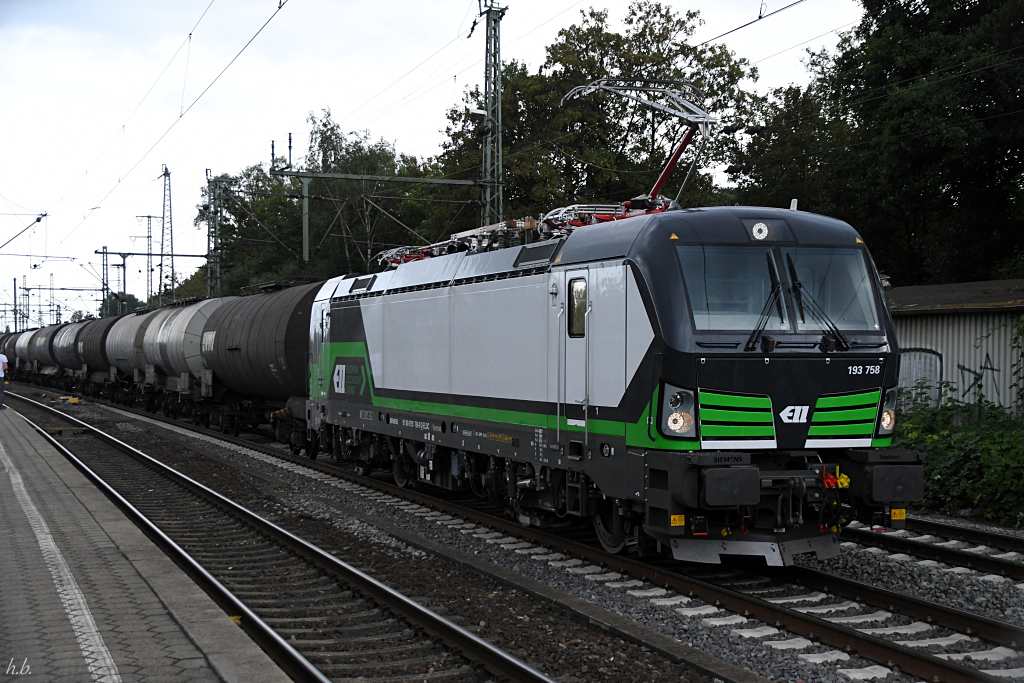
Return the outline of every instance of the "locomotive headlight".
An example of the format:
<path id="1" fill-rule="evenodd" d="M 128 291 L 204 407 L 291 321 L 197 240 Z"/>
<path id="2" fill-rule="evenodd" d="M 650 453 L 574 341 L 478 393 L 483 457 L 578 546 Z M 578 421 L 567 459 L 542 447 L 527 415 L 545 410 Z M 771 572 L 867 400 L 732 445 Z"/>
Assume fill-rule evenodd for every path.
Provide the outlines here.
<path id="1" fill-rule="evenodd" d="M 670 431 L 681 434 L 690 433 L 694 425 L 694 419 L 690 413 L 676 411 L 669 414 L 667 421 L 667 425 Z"/>
<path id="2" fill-rule="evenodd" d="M 886 391 L 881 413 L 878 432 L 881 435 L 887 435 L 892 434 L 896 424 L 896 405 L 897 391 L 895 388 Z"/>
<path id="3" fill-rule="evenodd" d="M 695 403 L 693 392 L 666 384 L 664 388 L 661 413 L 662 417 L 662 431 L 666 436 L 683 437 L 696 437 Z"/>

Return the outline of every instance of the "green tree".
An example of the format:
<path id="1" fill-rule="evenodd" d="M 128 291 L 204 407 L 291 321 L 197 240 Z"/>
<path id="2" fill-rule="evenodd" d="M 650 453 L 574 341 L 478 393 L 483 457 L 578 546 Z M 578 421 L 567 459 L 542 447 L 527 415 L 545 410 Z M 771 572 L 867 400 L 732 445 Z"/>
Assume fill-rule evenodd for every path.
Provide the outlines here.
<path id="1" fill-rule="evenodd" d="M 138 299 L 133 295 L 129 293 L 125 294 L 114 292 L 110 292 L 102 303 L 99 312 L 101 316 L 117 315 L 145 308 L 146 304 Z"/>
<path id="2" fill-rule="evenodd" d="M 745 60 L 736 58 L 722 45 L 693 46 L 689 43 L 700 20 L 696 12 L 681 13 L 664 4 L 645 0 L 629 5 L 621 32 L 611 28 L 607 11 L 589 10 L 582 12 L 579 21 L 561 30 L 555 42 L 547 48 L 546 61 L 534 74 L 518 61 L 504 65 L 502 114 L 503 120 L 506 215 L 534 215 L 573 202 L 622 200 L 649 190 L 684 129 L 679 121 L 618 99 L 595 97 L 561 104 L 561 97 L 573 87 L 604 77 L 690 81 L 704 97 L 704 105 L 727 125 L 748 118 L 758 99 L 740 85 L 744 79 L 755 79 L 758 72 Z M 466 92 L 463 103 L 449 111 L 445 142 L 439 160 L 442 173 L 463 177 L 479 176 L 484 121 L 469 112 L 482 106 L 482 94 L 476 89 Z M 732 135 L 712 135 L 707 141 L 701 166 L 720 166 L 731 158 L 736 143 Z M 682 199 L 685 205 L 723 199 L 707 173 L 701 171 Z M 699 144 L 689 151 L 664 192 L 675 193 Z"/>
<path id="3" fill-rule="evenodd" d="M 1024 4 L 1015 1 L 957 2 L 950 0 L 863 0 L 865 12 L 859 25 L 843 36 L 834 54 L 812 54 L 813 83 L 809 87 L 777 90 L 769 103 L 756 110 L 749 137 L 729 169 L 743 201 L 785 206 L 791 197 L 801 197 L 801 207 L 846 219 L 862 231 L 880 266 L 899 283 L 958 281 L 1018 273 L 1024 269 L 1024 135 L 1020 83 L 1024 81 Z"/>

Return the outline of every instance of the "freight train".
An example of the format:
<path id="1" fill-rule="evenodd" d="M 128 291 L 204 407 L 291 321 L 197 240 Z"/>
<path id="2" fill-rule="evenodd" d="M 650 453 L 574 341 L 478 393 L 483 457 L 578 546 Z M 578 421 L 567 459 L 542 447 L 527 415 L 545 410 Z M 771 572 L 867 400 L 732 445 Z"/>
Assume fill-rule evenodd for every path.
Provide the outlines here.
<path id="1" fill-rule="evenodd" d="M 389 270 L 238 296 L 187 302 L 143 312 L 0 336 L 16 376 L 184 416 L 234 432 L 269 423 L 277 437 L 312 457 L 323 451 L 367 471 L 388 468 L 403 487 L 420 483 L 492 497 L 525 524 L 591 523 L 608 552 L 669 553 L 677 559 L 715 563 L 731 556 L 755 556 L 772 565 L 787 565 L 800 553 L 826 558 L 838 552 L 837 530 L 852 518 L 900 527 L 908 504 L 923 496 L 923 471 L 915 453 L 892 447 L 900 354 L 876 269 L 859 234 L 842 221 L 801 211 L 748 207 L 646 211 L 515 246 L 485 245 L 401 256 Z"/>

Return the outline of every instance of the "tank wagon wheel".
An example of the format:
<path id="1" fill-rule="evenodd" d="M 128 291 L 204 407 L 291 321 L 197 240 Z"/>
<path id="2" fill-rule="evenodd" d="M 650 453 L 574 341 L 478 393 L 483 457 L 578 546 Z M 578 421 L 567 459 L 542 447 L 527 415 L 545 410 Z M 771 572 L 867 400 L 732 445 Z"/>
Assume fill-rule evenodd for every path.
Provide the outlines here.
<path id="1" fill-rule="evenodd" d="M 273 421 L 273 432 L 275 440 L 280 443 L 290 443 L 289 433 L 287 432 L 285 421 L 276 417 Z"/>
<path id="2" fill-rule="evenodd" d="M 624 550 L 628 542 L 628 538 L 623 517 L 619 513 L 614 501 L 605 499 L 598 504 L 592 518 L 594 530 L 603 549 L 610 554 L 619 554 Z"/>
<path id="3" fill-rule="evenodd" d="M 320 444 L 318 436 L 313 432 L 307 429 L 305 433 L 304 443 L 303 444 L 306 455 L 311 460 L 316 460 L 319 453 L 319 448 Z"/>

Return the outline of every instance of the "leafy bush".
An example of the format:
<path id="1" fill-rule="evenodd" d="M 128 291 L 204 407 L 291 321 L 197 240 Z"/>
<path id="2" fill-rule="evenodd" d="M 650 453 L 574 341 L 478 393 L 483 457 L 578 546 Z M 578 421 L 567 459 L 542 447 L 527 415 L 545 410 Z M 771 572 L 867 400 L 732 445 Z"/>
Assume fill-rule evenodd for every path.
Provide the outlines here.
<path id="1" fill-rule="evenodd" d="M 950 514 L 967 514 L 995 522 L 1019 527 L 1024 526 L 1024 416 L 1012 414 L 982 398 L 975 403 L 963 403 L 956 400 L 950 386 L 940 386 L 940 398 L 936 406 L 933 393 L 916 388 L 905 397 L 909 402 L 909 410 L 904 410 L 895 444 L 920 451 L 925 465 L 925 507 Z"/>

